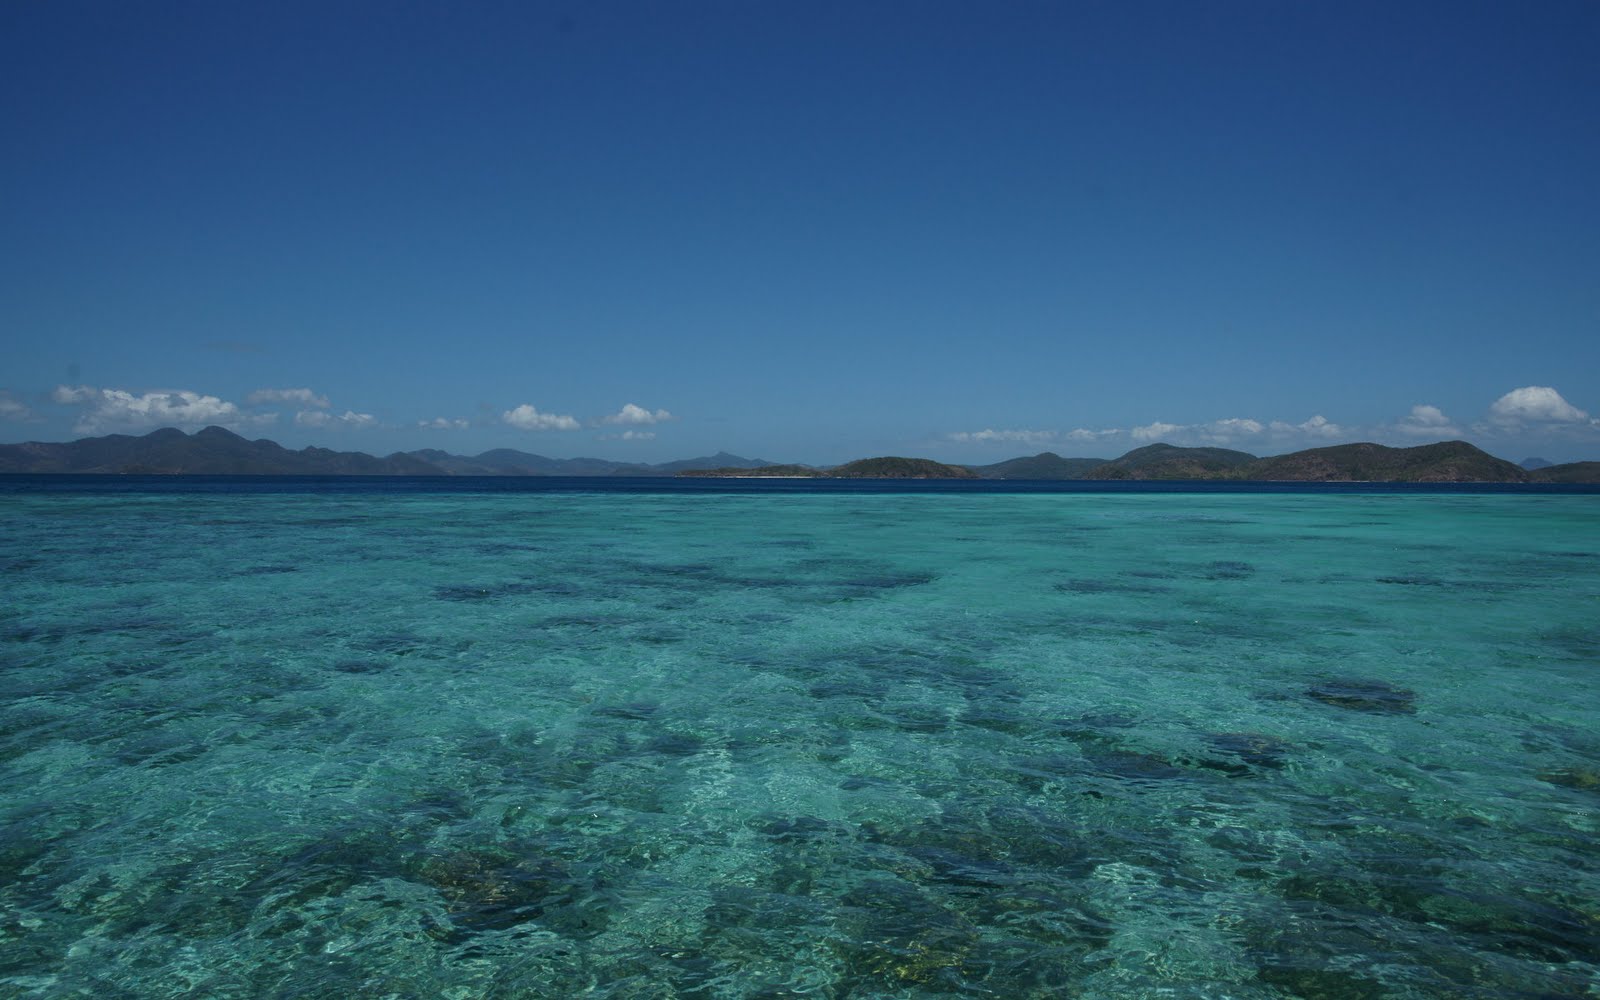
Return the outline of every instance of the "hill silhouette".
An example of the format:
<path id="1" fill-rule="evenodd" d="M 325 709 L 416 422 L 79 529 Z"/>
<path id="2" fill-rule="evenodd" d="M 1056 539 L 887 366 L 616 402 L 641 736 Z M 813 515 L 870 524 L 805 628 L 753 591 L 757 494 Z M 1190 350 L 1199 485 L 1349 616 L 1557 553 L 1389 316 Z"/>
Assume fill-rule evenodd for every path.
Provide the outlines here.
<path id="1" fill-rule="evenodd" d="M 251 440 L 215 425 L 191 434 L 169 427 L 140 436 L 116 434 L 58 443 L 36 442 L 0 446 L 0 473 L 57 473 L 426 476 L 664 476 L 668 475 L 811 476 L 900 479 L 1213 480 L 1327 482 L 1478 482 L 1567 484 L 1600 483 L 1600 462 L 1576 462 L 1529 469 L 1495 457 L 1466 442 L 1454 440 L 1400 449 L 1368 442 L 1315 448 L 1264 458 L 1225 448 L 1190 448 L 1158 443 L 1135 449 L 1115 459 L 1067 458 L 1048 452 L 980 466 L 956 466 L 922 458 L 890 456 L 862 459 L 827 469 L 744 458 L 727 453 L 655 464 L 588 458 L 557 459 L 506 448 L 461 457 L 435 448 L 379 456 L 311 447 L 291 451 L 268 439 Z"/>

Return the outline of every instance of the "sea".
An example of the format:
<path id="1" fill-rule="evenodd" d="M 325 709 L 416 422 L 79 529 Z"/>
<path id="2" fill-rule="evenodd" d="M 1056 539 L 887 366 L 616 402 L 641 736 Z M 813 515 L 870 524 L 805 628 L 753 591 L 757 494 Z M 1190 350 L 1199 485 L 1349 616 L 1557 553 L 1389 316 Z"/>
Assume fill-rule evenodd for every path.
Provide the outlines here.
<path id="1" fill-rule="evenodd" d="M 653 479 L 347 479 L 3 476 L 0 487 L 0 996 L 23 998 L 1129 998 L 1600 998 L 1600 490 L 1583 488 Z"/>

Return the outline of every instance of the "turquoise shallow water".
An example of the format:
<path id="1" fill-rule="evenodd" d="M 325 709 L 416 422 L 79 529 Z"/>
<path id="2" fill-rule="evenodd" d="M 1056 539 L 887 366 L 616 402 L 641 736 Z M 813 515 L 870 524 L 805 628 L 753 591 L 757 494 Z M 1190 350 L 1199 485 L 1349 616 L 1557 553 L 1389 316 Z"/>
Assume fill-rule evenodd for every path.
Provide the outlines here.
<path id="1" fill-rule="evenodd" d="M 1600 997 L 1600 499 L 1592 496 L 1052 494 L 689 495 L 597 492 L 401 495 L 347 489 L 277 494 L 27 492 L 0 497 L 0 677 L 0 995 L 127 997 Z"/>

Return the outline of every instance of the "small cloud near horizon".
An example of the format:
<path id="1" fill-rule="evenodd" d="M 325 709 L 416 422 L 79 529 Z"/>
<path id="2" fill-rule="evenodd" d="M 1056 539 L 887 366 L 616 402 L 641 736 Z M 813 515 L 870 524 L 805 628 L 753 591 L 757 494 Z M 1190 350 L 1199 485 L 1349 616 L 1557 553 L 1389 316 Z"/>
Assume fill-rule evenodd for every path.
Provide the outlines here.
<path id="1" fill-rule="evenodd" d="M 1452 420 L 1436 406 L 1425 404 L 1413 405 L 1409 414 L 1394 424 L 1394 430 L 1410 437 L 1431 437 L 1437 439 L 1444 437 L 1459 437 L 1462 433 Z"/>
<path id="2" fill-rule="evenodd" d="M 456 430 L 464 430 L 470 428 L 470 422 L 464 418 L 457 418 L 453 419 L 441 417 L 437 417 L 430 420 L 418 420 L 417 427 L 425 429 Z"/>
<path id="3" fill-rule="evenodd" d="M 632 403 L 626 403 L 617 413 L 599 418 L 599 425 L 652 425 L 674 419 L 673 415 L 665 409 L 649 410 Z"/>
<path id="4" fill-rule="evenodd" d="M 337 415 L 319 410 L 302 410 L 295 415 L 295 422 L 298 426 L 321 428 L 332 426 L 341 426 L 354 429 L 369 429 L 377 426 L 379 422 L 374 415 L 347 410 L 343 415 Z"/>
<path id="5" fill-rule="evenodd" d="M 35 419 L 33 411 L 10 392 L 5 390 L 0 390 L 0 419 L 25 422 Z"/>
<path id="6" fill-rule="evenodd" d="M 1055 431 L 1015 430 L 1003 430 L 985 429 L 977 432 L 956 432 L 946 435 L 949 440 L 964 443 L 991 443 L 1006 442 L 1040 444 L 1053 440 L 1056 436 Z"/>
<path id="7" fill-rule="evenodd" d="M 308 388 L 297 388 L 279 389 L 267 388 L 257 390 L 249 394 L 246 399 L 247 404 L 254 406 L 270 403 L 289 403 L 308 408 L 328 409 L 331 404 L 327 397 L 316 393 Z"/>
<path id="8" fill-rule="evenodd" d="M 945 435 L 947 440 L 962 443 L 1015 443 L 1038 444 L 1059 440 L 1076 444 L 1112 443 L 1116 442 L 1146 444 L 1165 442 L 1191 445 L 1227 445 L 1260 441 L 1277 442 L 1298 437 L 1315 440 L 1326 440 L 1347 436 L 1350 430 L 1317 414 L 1298 424 L 1277 420 L 1266 422 L 1250 418 L 1224 418 L 1202 423 L 1180 424 L 1157 420 L 1145 425 L 1128 428 L 1089 429 L 1080 427 L 1063 433 L 1049 430 L 986 430 L 975 432 L 958 432 Z"/>
<path id="9" fill-rule="evenodd" d="M 1275 420 L 1268 426 L 1275 435 L 1284 436 L 1299 434 L 1313 437 L 1334 438 L 1344 436 L 1348 433 L 1346 429 L 1338 424 L 1330 421 L 1318 414 L 1299 424 L 1290 424 Z"/>
<path id="10" fill-rule="evenodd" d="M 540 412 L 533 405 L 524 403 L 501 414 L 501 419 L 504 423 L 522 430 L 535 431 L 544 431 L 548 430 L 569 431 L 581 429 L 579 422 L 572 416 Z"/>

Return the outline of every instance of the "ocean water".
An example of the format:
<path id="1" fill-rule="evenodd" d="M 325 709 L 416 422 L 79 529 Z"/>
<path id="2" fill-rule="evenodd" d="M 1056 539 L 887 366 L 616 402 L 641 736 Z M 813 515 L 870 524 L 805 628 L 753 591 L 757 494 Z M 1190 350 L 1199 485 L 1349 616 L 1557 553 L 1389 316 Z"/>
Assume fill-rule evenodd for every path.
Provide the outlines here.
<path id="1" fill-rule="evenodd" d="M 1240 998 L 1597 997 L 1600 985 L 1600 496 L 1339 490 L 1285 493 L 809 491 L 801 484 L 657 489 L 629 483 L 440 490 L 343 481 L 250 486 L 36 481 L 0 493 L 0 995 L 19 997 Z"/>

